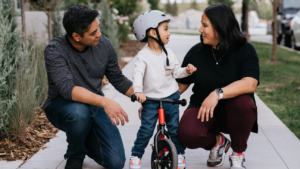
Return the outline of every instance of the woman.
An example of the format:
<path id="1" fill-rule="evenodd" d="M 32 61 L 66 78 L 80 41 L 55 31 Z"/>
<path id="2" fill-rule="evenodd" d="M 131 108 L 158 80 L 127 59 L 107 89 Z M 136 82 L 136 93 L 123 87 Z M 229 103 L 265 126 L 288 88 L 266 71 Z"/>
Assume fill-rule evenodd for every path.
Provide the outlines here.
<path id="1" fill-rule="evenodd" d="M 181 79 L 177 79 L 179 86 L 179 92 L 182 93 L 194 82 L 193 93 L 191 97 L 189 106 L 182 117 L 179 126 L 179 140 L 187 147 L 192 149 L 200 147 L 210 151 L 209 159 L 207 161 L 207 165 L 213 167 L 222 165 L 226 154 L 231 145 L 234 153 L 229 157 L 231 169 L 244 169 L 245 156 L 243 154 L 247 147 L 247 141 L 251 131 L 258 133 L 257 118 L 257 110 L 254 98 L 254 92 L 259 82 L 259 66 L 257 54 L 253 46 L 247 42 L 240 30 L 238 23 L 233 12 L 227 5 L 221 4 L 215 4 L 205 9 L 202 19 L 202 25 L 199 31 L 201 34 L 201 42 L 191 48 L 185 57 L 183 62 L 182 67 L 186 67 L 189 62 L 199 69 L 188 77 Z M 230 134 L 231 141 L 222 135 L 220 132 Z"/>

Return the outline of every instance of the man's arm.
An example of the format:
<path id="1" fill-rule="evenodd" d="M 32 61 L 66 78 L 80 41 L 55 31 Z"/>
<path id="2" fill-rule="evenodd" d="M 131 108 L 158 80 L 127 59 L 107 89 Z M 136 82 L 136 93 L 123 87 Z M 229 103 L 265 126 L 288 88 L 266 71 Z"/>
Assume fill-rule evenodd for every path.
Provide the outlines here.
<path id="1" fill-rule="evenodd" d="M 125 95 L 129 97 L 131 97 L 134 93 L 132 84 L 131 86 L 127 91 Z"/>
<path id="2" fill-rule="evenodd" d="M 83 87 L 75 86 L 72 91 L 72 100 L 75 101 L 92 105 L 96 106 L 103 107 L 106 113 L 110 118 L 113 125 L 115 125 L 115 120 L 116 122 L 116 124 L 119 125 L 119 119 L 121 120 L 121 124 L 124 125 L 125 124 L 124 120 L 124 116 L 127 123 L 129 122 L 128 117 L 128 116 L 126 113 L 118 103 L 108 98 L 95 94 L 84 88 Z M 126 92 L 129 93 L 131 92 Z"/>
<path id="3" fill-rule="evenodd" d="M 93 93 L 86 89 L 82 87 L 76 86 L 73 82 L 73 78 L 72 74 L 69 69 L 67 62 L 61 53 L 57 50 L 55 46 L 49 46 L 45 50 L 45 59 L 46 69 L 48 74 L 52 80 L 56 88 L 60 94 L 64 99 L 69 100 L 80 102 L 92 105 L 97 106 L 103 107 L 110 118 L 113 124 L 115 124 L 115 120 L 119 125 L 119 119 L 121 119 L 122 126 L 124 124 L 124 117 L 128 123 L 128 117 L 127 115 L 117 102 L 99 95 Z"/>
<path id="4" fill-rule="evenodd" d="M 107 50 L 109 51 L 108 61 L 105 72 L 105 74 L 109 81 L 115 88 L 117 90 L 121 93 L 125 95 L 126 95 L 128 91 L 132 90 L 129 88 L 132 86 L 132 82 L 123 74 L 118 63 L 118 59 L 117 54 L 114 48 L 114 47 L 108 39 L 106 40 L 111 44 L 107 45 Z M 128 94 L 131 94 L 130 91 Z"/>

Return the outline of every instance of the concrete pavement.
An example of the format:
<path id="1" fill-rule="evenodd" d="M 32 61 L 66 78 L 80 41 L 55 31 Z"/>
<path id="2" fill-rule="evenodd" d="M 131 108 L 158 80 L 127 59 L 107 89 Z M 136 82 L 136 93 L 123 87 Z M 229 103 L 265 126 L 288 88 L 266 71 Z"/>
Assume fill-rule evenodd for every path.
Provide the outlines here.
<path id="1" fill-rule="evenodd" d="M 245 153 L 246 157 L 246 163 L 247 169 L 299 169 L 300 163 L 300 150 L 299 152 L 300 143 L 299 139 L 285 126 L 263 102 L 256 96 L 258 111 L 259 134 L 251 133 L 248 144 L 248 148 Z M 65 133 L 61 131 L 56 135 L 59 136 L 47 143 L 48 148 L 41 150 L 25 163 L 18 168 L 23 169 L 63 169 L 66 162 L 63 158 L 63 156 L 66 151 L 67 146 Z M 116 100 L 122 106 L 127 113 L 130 121 L 124 126 L 119 126 L 123 141 L 127 160 L 125 166 L 127 169 L 129 163 L 128 158 L 131 153 L 131 149 L 136 136 L 137 131 L 140 125 L 140 121 L 137 112 L 140 106 L 138 102 L 132 103 L 129 98 L 117 92 L 109 83 L 104 89 L 105 96 Z M 172 49 L 178 58 L 181 63 L 185 55 L 190 48 L 199 41 L 199 36 L 171 35 L 170 42 L 167 46 Z M 206 166 L 206 162 L 209 152 L 201 149 L 186 149 L 186 159 L 187 169 L 210 168 Z M 142 160 L 142 169 L 150 169 L 151 149 L 149 145 Z M 99 169 L 103 168 L 91 159 L 87 157 L 84 162 L 83 168 L 88 169 Z M 136 59 L 134 59 L 123 69 L 123 73 L 132 80 L 133 66 Z M 0 169 L 17 168 L 14 166 L 10 168 L 8 164 L 12 164 L 15 162 L 5 163 L 0 162 Z M 191 87 L 180 97 L 189 100 L 190 94 L 192 94 Z M 223 166 L 218 168 L 222 169 L 229 168 L 228 155 L 227 155 Z M 180 107 L 180 116 L 186 108 L 187 107 Z M 231 148 L 228 154 L 232 152 Z M 149 142 L 152 143 L 152 138 Z"/>

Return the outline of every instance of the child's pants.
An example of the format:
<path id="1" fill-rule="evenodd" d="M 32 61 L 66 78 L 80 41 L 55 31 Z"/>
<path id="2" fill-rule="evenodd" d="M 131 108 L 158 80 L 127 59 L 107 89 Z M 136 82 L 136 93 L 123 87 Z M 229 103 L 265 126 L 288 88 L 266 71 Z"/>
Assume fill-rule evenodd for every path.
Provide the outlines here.
<path id="1" fill-rule="evenodd" d="M 157 107 L 159 106 L 159 102 L 149 101 L 145 101 L 147 102 L 142 103 L 143 109 L 142 108 L 141 121 L 141 125 L 139 130 L 137 134 L 137 138 L 134 143 L 134 145 L 132 149 L 132 156 L 137 156 L 141 159 L 143 155 L 151 137 L 152 137 L 155 128 L 158 120 L 158 111 Z M 185 148 L 183 144 L 178 140 L 178 136 L 179 114 L 179 106 L 178 104 L 172 105 L 172 103 L 163 103 L 165 115 L 165 120 L 167 129 L 172 141 L 175 145 L 178 154 L 184 154 Z M 179 99 L 180 95 L 178 91 L 177 92 L 166 98 L 164 99 Z"/>

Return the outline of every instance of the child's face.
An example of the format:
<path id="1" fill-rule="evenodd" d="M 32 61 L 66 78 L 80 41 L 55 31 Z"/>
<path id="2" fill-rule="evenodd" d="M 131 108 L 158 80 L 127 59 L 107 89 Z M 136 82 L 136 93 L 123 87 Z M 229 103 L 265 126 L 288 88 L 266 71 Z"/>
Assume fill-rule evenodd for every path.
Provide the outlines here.
<path id="1" fill-rule="evenodd" d="M 164 22 L 162 23 L 158 26 L 158 30 L 160 35 L 161 41 L 162 39 L 163 44 L 168 44 L 169 40 L 170 34 L 168 27 L 168 22 Z"/>

